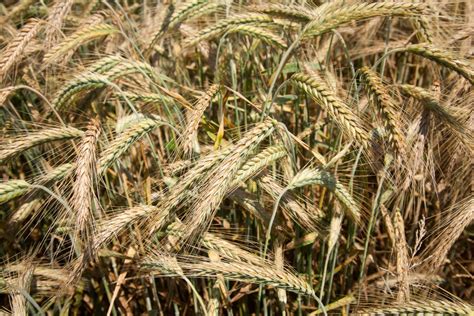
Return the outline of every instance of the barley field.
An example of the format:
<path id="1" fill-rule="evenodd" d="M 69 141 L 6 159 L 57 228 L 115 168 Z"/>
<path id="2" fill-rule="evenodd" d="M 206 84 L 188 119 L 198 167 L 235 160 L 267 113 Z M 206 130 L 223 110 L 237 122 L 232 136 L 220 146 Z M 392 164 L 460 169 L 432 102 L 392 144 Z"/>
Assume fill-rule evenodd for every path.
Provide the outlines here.
<path id="1" fill-rule="evenodd" d="M 390 1 L 326 0 L 2 0 L 0 10 L 0 314 L 29 315 L 474 315 L 474 197 L 473 193 L 474 113 L 474 2 L 470 0 L 418 0 Z"/>

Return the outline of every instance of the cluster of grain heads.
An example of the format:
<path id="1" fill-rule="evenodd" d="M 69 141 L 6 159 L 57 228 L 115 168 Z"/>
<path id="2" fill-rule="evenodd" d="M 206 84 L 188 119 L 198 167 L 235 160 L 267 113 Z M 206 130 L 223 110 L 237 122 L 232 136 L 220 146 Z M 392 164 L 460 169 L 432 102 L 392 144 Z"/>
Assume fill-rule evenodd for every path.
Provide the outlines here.
<path id="1" fill-rule="evenodd" d="M 231 152 L 217 165 L 213 169 L 205 178 L 204 182 L 207 184 L 198 189 L 199 198 L 191 207 L 189 213 L 184 221 L 184 225 L 189 226 L 191 229 L 183 236 L 183 240 L 190 241 L 198 237 L 207 228 L 214 216 L 217 209 L 224 197 L 225 197 L 232 182 L 240 168 L 250 154 L 262 141 L 273 133 L 277 122 L 272 119 L 266 119 L 247 132 L 244 137 L 237 142 L 232 148 Z"/>
<path id="2" fill-rule="evenodd" d="M 470 237 L 468 231 L 473 219 L 471 183 L 473 69 L 470 57 L 470 2 L 463 0 L 413 2 L 387 1 L 247 1 L 207 0 L 141 1 L 5 0 L 0 5 L 0 252 L 0 294 L 0 305 L 16 314 L 141 314 L 318 315 L 330 310 L 333 315 L 472 314 L 471 305 L 441 299 L 431 281 L 465 299 L 471 296 Z M 371 292 L 382 284 L 385 292 Z"/>
<path id="3" fill-rule="evenodd" d="M 59 36 L 58 34 L 62 28 L 65 19 L 71 9 L 74 1 L 70 0 L 59 0 L 55 1 L 47 20 L 49 26 L 46 31 L 46 43 L 47 47 L 56 43 Z"/>

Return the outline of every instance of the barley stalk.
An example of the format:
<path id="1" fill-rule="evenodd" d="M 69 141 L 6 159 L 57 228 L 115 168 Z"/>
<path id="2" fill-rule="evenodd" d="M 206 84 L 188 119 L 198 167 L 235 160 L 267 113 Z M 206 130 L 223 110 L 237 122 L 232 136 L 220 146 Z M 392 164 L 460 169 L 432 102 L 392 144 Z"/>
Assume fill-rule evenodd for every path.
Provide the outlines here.
<path id="1" fill-rule="evenodd" d="M 281 199 L 281 206 L 284 212 L 300 226 L 308 231 L 317 231 L 320 223 L 324 215 L 320 210 L 316 209 L 316 211 L 311 211 L 299 202 L 297 197 L 290 192 L 287 192 Z M 264 173 L 261 177 L 258 178 L 258 182 L 262 189 L 274 200 L 280 197 L 285 192 L 285 188 L 283 187 L 269 175 Z"/>
<path id="2" fill-rule="evenodd" d="M 300 22 L 308 22 L 316 17 L 311 14 L 311 10 L 309 8 L 302 6 L 281 4 L 275 3 L 270 3 L 268 4 L 256 5 L 250 8 L 250 9 L 254 11 L 259 12 L 278 17 L 281 17 Z"/>
<path id="3" fill-rule="evenodd" d="M 399 303 L 403 303 L 410 300 L 410 291 L 408 278 L 409 268 L 409 261 L 407 244 L 405 234 L 405 229 L 404 220 L 398 208 L 395 211 L 394 225 L 394 229 L 396 245 L 396 251 L 397 257 L 396 261 L 397 267 L 397 278 L 399 285 L 399 290 L 397 299 Z"/>
<path id="4" fill-rule="evenodd" d="M 341 6 L 341 2 L 335 2 L 335 5 L 330 5 L 321 12 L 319 17 L 308 24 L 307 30 L 303 36 L 304 39 L 319 36 L 352 21 L 356 21 L 379 16 L 405 16 L 407 17 L 418 16 L 428 13 L 424 5 L 417 3 L 391 2 L 378 2 L 370 3 L 366 2 L 350 5 Z M 314 13 L 317 14 L 318 10 Z"/>
<path id="5" fill-rule="evenodd" d="M 124 60 L 120 61 L 116 58 L 112 57 L 101 61 L 93 66 L 87 71 L 77 76 L 77 78 L 70 81 L 57 93 L 55 98 L 52 103 L 54 108 L 61 109 L 70 102 L 72 97 L 81 92 L 88 90 L 101 88 L 111 84 L 111 82 L 118 79 L 123 76 L 139 73 L 154 78 L 157 76 L 152 67 L 147 64 L 139 62 L 127 61 Z M 91 73 L 90 70 L 94 70 L 102 74 Z"/>
<path id="6" fill-rule="evenodd" d="M 364 146 L 368 146 L 369 135 L 368 134 L 361 119 L 356 114 L 333 93 L 320 77 L 314 74 L 297 73 L 291 77 L 291 81 L 309 95 L 328 112 L 330 116 L 338 125 L 341 129 L 350 139 L 354 139 Z"/>
<path id="7" fill-rule="evenodd" d="M 170 275 L 178 275 L 181 273 L 193 277 L 214 277 L 218 274 L 222 274 L 227 279 L 235 281 L 260 284 L 266 286 L 271 286 L 288 290 L 294 292 L 309 295 L 315 295 L 311 286 L 294 275 L 286 271 L 281 271 L 268 267 L 262 267 L 254 265 L 250 265 L 236 261 L 218 262 L 209 262 L 201 261 L 200 263 L 176 262 L 172 265 L 158 257 L 156 258 L 148 258 L 142 265 L 144 270 L 149 271 L 158 270 Z"/>
<path id="8" fill-rule="evenodd" d="M 462 76 L 466 79 L 472 84 L 474 84 L 474 69 L 472 64 L 460 57 L 456 56 L 450 52 L 439 48 L 430 44 L 422 43 L 420 44 L 412 44 L 400 49 L 396 49 L 396 51 L 403 51 L 412 53 L 423 57 L 433 61 L 446 67 L 456 72 Z"/>
<path id="9" fill-rule="evenodd" d="M 0 54 L 0 82 L 3 82 L 11 69 L 21 58 L 28 44 L 30 44 L 33 39 L 36 35 L 40 29 L 41 21 L 37 19 L 30 19 L 21 29 L 16 37 L 11 41 L 9 43 Z"/>
<path id="10" fill-rule="evenodd" d="M 245 164 L 238 170 L 231 186 L 232 187 L 239 185 L 241 182 L 245 182 L 249 178 L 256 174 L 265 167 L 271 163 L 277 160 L 286 156 L 287 152 L 285 147 L 281 145 L 278 145 L 267 148 L 245 162 Z"/>
<path id="11" fill-rule="evenodd" d="M 107 149 L 101 153 L 100 158 L 98 164 L 98 173 L 103 175 L 108 168 L 139 139 L 163 124 L 163 121 L 156 119 L 150 118 L 146 118 L 142 120 L 137 122 L 132 126 L 128 128 L 115 139 L 113 141 Z"/>
<path id="12" fill-rule="evenodd" d="M 389 133 L 389 141 L 392 145 L 394 150 L 403 157 L 406 151 L 406 146 L 403 133 L 400 124 L 400 116 L 396 109 L 395 103 L 381 79 L 374 71 L 367 67 L 364 67 L 360 70 L 365 81 L 368 92 L 374 102 L 377 109 L 381 115 L 385 126 Z"/>
<path id="13" fill-rule="evenodd" d="M 361 216 L 361 212 L 360 208 L 354 200 L 348 190 L 330 173 L 322 169 L 305 168 L 295 175 L 286 188 L 289 190 L 293 190 L 297 188 L 309 185 L 320 185 L 325 187 L 335 194 L 338 199 L 345 207 L 350 217 L 357 222 L 360 222 Z"/>
<path id="14" fill-rule="evenodd" d="M 434 96 L 431 92 L 423 88 L 407 84 L 398 85 L 402 92 L 408 95 L 421 102 L 424 108 L 434 113 L 436 117 L 454 131 L 456 135 L 463 141 L 472 147 L 474 140 L 471 132 L 468 126 L 464 123 L 448 108 L 439 102 L 439 99 Z"/>
<path id="15" fill-rule="evenodd" d="M 156 208 L 160 210 L 160 214 L 156 212 L 150 216 L 149 223 L 145 230 L 147 235 L 149 236 L 166 225 L 170 224 L 175 212 L 187 201 L 192 197 L 193 188 L 199 184 L 210 170 L 224 159 L 232 151 L 233 147 L 231 145 L 230 147 L 218 152 L 210 154 L 207 156 L 200 159 L 193 168 L 189 169 L 176 185 L 172 187 L 166 195 L 160 202 Z"/>
<path id="16" fill-rule="evenodd" d="M 214 8 L 217 4 L 209 3 L 209 0 L 192 0 L 194 1 L 183 2 L 178 8 L 174 9 L 174 11 L 170 16 L 168 21 L 164 21 L 162 25 L 156 32 L 152 34 L 150 38 L 151 38 L 145 46 L 145 56 L 148 56 L 160 38 L 164 35 L 166 30 L 174 27 L 194 15 L 199 15 L 199 12 L 207 12 L 210 8 Z"/>
<path id="17" fill-rule="evenodd" d="M 407 314 L 414 315 L 472 315 L 473 307 L 461 302 L 454 303 L 443 300 L 433 301 L 435 300 L 412 300 L 414 301 L 404 303 L 403 306 L 396 305 L 394 306 L 378 307 L 364 310 L 356 311 L 354 315 L 366 316 L 385 315 L 403 315 Z"/>
<path id="18" fill-rule="evenodd" d="M 0 183 L 0 203 L 4 203 L 9 201 L 17 197 L 22 195 L 28 191 L 30 187 L 29 183 L 23 180 L 11 180 L 6 182 Z"/>
<path id="19" fill-rule="evenodd" d="M 62 128 L 55 128 L 47 129 L 29 133 L 26 137 L 17 137 L 10 139 L 4 139 L 0 144 L 0 162 L 4 162 L 16 156 L 33 147 L 53 141 L 64 140 L 75 138 L 83 136 L 83 132 L 82 131 L 72 127 L 66 127 Z"/>
<path id="20" fill-rule="evenodd" d="M 51 10 L 51 12 L 48 17 L 48 22 L 49 26 L 46 31 L 46 43 L 51 45 L 55 43 L 57 39 L 57 34 L 61 29 L 63 25 L 65 17 L 67 16 L 72 6 L 74 0 L 57 0 Z"/>
<path id="21" fill-rule="evenodd" d="M 209 27 L 201 31 L 196 35 L 185 41 L 184 46 L 193 46 L 201 42 L 209 39 L 218 36 L 226 31 L 230 27 L 238 25 L 242 25 L 256 23 L 260 24 L 265 23 L 267 24 L 273 22 L 272 18 L 266 15 L 258 14 L 247 14 L 247 15 L 232 17 L 222 20 L 216 24 Z"/>
<path id="22" fill-rule="evenodd" d="M 133 102 L 137 102 L 152 103 L 162 104 L 166 105 L 175 103 L 173 99 L 164 95 L 155 93 L 138 93 L 120 92 L 122 93 L 116 95 L 119 97 L 125 99 L 127 99 Z"/>
<path id="23" fill-rule="evenodd" d="M 113 34 L 119 31 L 115 28 L 107 24 L 102 23 L 100 24 L 92 24 L 80 29 L 69 36 L 62 42 L 58 45 L 51 49 L 44 57 L 44 61 L 46 64 L 50 64 L 56 61 L 64 55 L 68 53 L 69 51 L 74 50 L 81 45 L 93 39 Z"/>
<path id="24" fill-rule="evenodd" d="M 227 29 L 227 33 L 231 34 L 232 33 L 239 33 L 253 37 L 262 41 L 268 44 L 273 45 L 279 48 L 286 48 L 287 46 L 284 40 L 279 36 L 262 28 L 251 25 L 236 25 L 238 26 L 233 26 Z"/>
<path id="25" fill-rule="evenodd" d="M 97 224 L 97 228 L 93 240 L 93 244 L 92 248 L 94 253 L 97 253 L 101 247 L 107 243 L 114 236 L 119 234 L 126 226 L 131 225 L 137 223 L 141 220 L 145 219 L 148 215 L 157 210 L 156 207 L 147 205 L 140 205 L 120 212 L 116 215 L 110 218 L 100 220 Z"/>
<path id="26" fill-rule="evenodd" d="M 220 85 L 212 85 L 195 104 L 194 109 L 189 110 L 187 117 L 187 124 L 185 129 L 183 132 L 183 142 L 181 146 L 185 156 L 191 155 L 193 149 L 194 143 L 197 142 L 197 134 L 199 123 L 205 111 L 209 105 L 213 98 L 218 93 L 220 89 Z"/>
<path id="27" fill-rule="evenodd" d="M 80 235 L 80 240 L 91 245 L 93 218 L 92 207 L 92 203 L 95 173 L 96 150 L 96 146 L 100 132 L 100 124 L 98 120 L 92 120 L 88 127 L 80 144 L 75 170 L 75 180 L 72 195 L 71 205 L 75 214 L 71 214 L 74 219 L 74 227 L 75 241 Z"/>

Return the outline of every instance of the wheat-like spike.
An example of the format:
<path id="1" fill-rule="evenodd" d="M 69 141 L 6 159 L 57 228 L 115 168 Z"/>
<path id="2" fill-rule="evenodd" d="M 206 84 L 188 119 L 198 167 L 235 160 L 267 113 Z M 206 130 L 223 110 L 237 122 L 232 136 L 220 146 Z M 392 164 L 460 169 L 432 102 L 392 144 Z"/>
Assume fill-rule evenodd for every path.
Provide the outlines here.
<path id="1" fill-rule="evenodd" d="M 135 93 L 124 92 L 120 93 L 115 94 L 121 98 L 131 100 L 129 101 L 136 102 L 153 103 L 169 105 L 167 104 L 174 104 L 175 102 L 173 99 L 167 96 L 161 94 L 153 93 Z"/>
<path id="2" fill-rule="evenodd" d="M 32 40 L 36 35 L 40 29 L 41 21 L 37 19 L 30 19 L 21 29 L 15 38 L 11 41 L 9 43 L 0 54 L 0 83 L 4 80 L 8 74 L 10 70 L 15 64 L 21 60 L 21 57 L 25 50 L 27 46 Z"/>
<path id="3" fill-rule="evenodd" d="M 392 145 L 394 150 L 403 157 L 405 152 L 406 145 L 400 124 L 400 116 L 396 109 L 395 103 L 381 79 L 374 71 L 367 67 L 363 67 L 360 71 L 366 84 L 366 88 L 382 118 L 386 129 L 389 131 L 389 141 Z"/>
<path id="4" fill-rule="evenodd" d="M 137 224 L 141 221 L 146 219 L 149 214 L 159 211 L 156 206 L 142 205 L 124 211 L 113 217 L 112 218 L 104 219 L 98 222 L 97 229 L 94 239 L 94 244 L 92 248 L 96 252 L 114 236 L 118 235 L 126 226 Z M 200 242 L 205 248 L 218 251 L 225 256 L 232 259 L 256 264 L 261 263 L 261 258 L 244 250 L 230 242 L 216 236 L 210 233 L 204 233 Z M 180 222 L 175 222 L 168 227 L 167 232 L 169 235 L 179 237 L 183 235 L 184 227 Z"/>
<path id="5" fill-rule="evenodd" d="M 365 316 L 392 315 L 418 315 L 422 316 L 437 315 L 473 315 L 474 307 L 464 302 L 457 302 L 455 303 L 443 300 L 412 300 L 414 301 L 402 303 L 404 305 L 397 305 L 382 307 L 371 308 L 365 310 L 355 311 L 353 315 Z"/>
<path id="6" fill-rule="evenodd" d="M 26 297 L 24 293 L 30 293 L 30 289 L 33 277 L 34 268 L 30 263 L 26 263 L 24 268 L 18 272 L 18 276 L 13 284 L 7 284 L 11 296 L 12 312 L 12 316 L 20 316 L 27 315 L 27 302 Z"/>
<path id="7" fill-rule="evenodd" d="M 23 180 L 11 180 L 6 182 L 0 183 L 0 203 L 4 203 L 9 201 L 17 197 L 22 195 L 28 191 L 30 187 L 29 183 Z"/>
<path id="8" fill-rule="evenodd" d="M 310 211 L 299 202 L 296 196 L 291 193 L 293 192 L 288 192 L 281 198 L 280 204 L 284 212 L 300 226 L 309 231 L 316 231 L 320 222 L 324 216 L 324 214 L 318 210 L 314 211 Z M 259 186 L 274 200 L 280 197 L 285 192 L 285 188 L 280 185 L 274 178 L 265 173 L 258 178 Z"/>
<path id="9" fill-rule="evenodd" d="M 60 166 L 56 168 L 52 171 L 40 177 L 35 184 L 43 186 L 53 182 L 55 182 L 63 179 L 72 172 L 74 165 L 68 163 Z M 13 184 L 11 185 L 18 186 L 16 185 L 23 187 L 20 189 L 19 187 L 15 197 L 23 195 L 31 190 L 29 183 L 27 188 L 25 184 Z M 6 185 L 13 181 L 26 182 L 22 180 L 13 180 L 0 184 L 0 192 L 2 192 L 2 185 Z M 6 202 L 1 200 L 3 199 L 0 196 L 0 202 Z"/>
<path id="10" fill-rule="evenodd" d="M 84 133 L 80 130 L 73 127 L 65 127 L 61 128 L 56 128 L 46 129 L 30 133 L 26 136 L 16 137 L 10 139 L 6 138 L 1 141 L 0 146 L 0 162 L 3 162 L 14 157 L 31 148 L 42 144 L 54 141 L 63 140 L 80 137 L 82 137 Z"/>
<path id="11" fill-rule="evenodd" d="M 415 27 L 418 32 L 418 36 L 422 42 L 426 42 L 432 44 L 433 42 L 433 31 L 429 22 L 425 17 L 421 16 L 414 19 L 413 18 L 413 23 Z"/>
<path id="12" fill-rule="evenodd" d="M 408 95 L 421 102 L 425 109 L 429 110 L 441 121 L 448 125 L 452 130 L 456 132 L 456 136 L 460 137 L 462 141 L 464 141 L 471 146 L 474 142 L 473 136 L 468 126 L 459 120 L 455 113 L 450 113 L 450 110 L 442 104 L 439 101 L 431 92 L 423 88 L 412 85 L 407 84 L 403 84 L 398 86 L 402 92 Z"/>
<path id="13" fill-rule="evenodd" d="M 16 87 L 14 86 L 10 86 L 2 89 L 0 89 L 0 107 L 4 105 L 5 101 L 7 101 L 8 98 L 12 92 L 16 90 Z"/>
<path id="14" fill-rule="evenodd" d="M 410 266 L 409 261 L 408 250 L 408 246 L 406 241 L 405 230 L 405 226 L 404 221 L 399 209 L 395 209 L 394 226 L 396 254 L 397 257 L 396 262 L 397 279 L 399 287 L 398 298 L 397 297 L 398 302 L 403 303 L 410 300 L 410 292 L 408 276 Z"/>
<path id="15" fill-rule="evenodd" d="M 121 77 L 131 74 L 139 73 L 150 78 L 154 79 L 159 77 L 153 68 L 153 67 L 146 63 L 142 62 L 126 60 L 124 60 L 115 67 L 103 73 L 111 80 L 115 80 Z"/>
<path id="16" fill-rule="evenodd" d="M 14 224 L 23 222 L 34 210 L 38 208 L 43 204 L 43 200 L 40 198 L 36 198 L 22 203 L 17 210 L 13 213 L 8 222 Z"/>
<path id="17" fill-rule="evenodd" d="M 286 156 L 287 152 L 285 146 L 281 145 L 277 145 L 265 149 L 245 162 L 245 164 L 240 168 L 236 174 L 235 178 L 230 186 L 233 187 L 237 186 L 241 183 L 244 182 L 249 178 L 253 176 L 270 164 L 275 161 Z"/>
<path id="18" fill-rule="evenodd" d="M 273 33 L 262 28 L 251 25 L 236 25 L 238 26 L 233 26 L 227 29 L 228 34 L 235 33 L 239 33 L 253 37 L 262 41 L 268 44 L 276 46 L 280 48 L 286 48 L 287 46 L 283 38 Z"/>
<path id="19" fill-rule="evenodd" d="M 68 14 L 71 8 L 74 1 L 72 0 L 57 0 L 51 10 L 47 21 L 49 26 L 46 30 L 46 45 L 50 45 L 55 43 L 57 38 L 57 34 L 62 28 L 65 18 Z"/>
<path id="20" fill-rule="evenodd" d="M 220 91 L 220 85 L 214 84 L 208 88 L 208 89 L 196 103 L 193 109 L 189 110 L 187 114 L 187 124 L 185 129 L 183 132 L 183 143 L 180 147 L 183 151 L 184 155 L 187 156 L 191 154 L 193 150 L 194 144 L 197 140 L 197 135 L 199 124 L 204 113 L 207 108 L 214 97 Z"/>
<path id="21" fill-rule="evenodd" d="M 169 27 L 171 28 L 187 19 L 187 17 L 191 15 L 196 11 L 207 5 L 209 2 L 209 0 L 193 0 L 195 1 L 184 2 L 174 11 L 170 18 Z"/>
<path id="22" fill-rule="evenodd" d="M 213 38 L 221 34 L 226 31 L 229 27 L 239 25 L 260 23 L 270 23 L 274 21 L 270 16 L 261 14 L 247 14 L 247 15 L 232 17 L 222 20 L 215 24 L 199 32 L 197 35 L 190 38 L 185 41 L 184 46 L 193 46 L 199 43 L 199 42 Z"/>
<path id="23" fill-rule="evenodd" d="M 155 206 L 145 205 L 139 205 L 123 211 L 117 215 L 110 218 L 100 220 L 97 224 L 97 228 L 93 240 L 93 244 L 92 248 L 94 253 L 97 253 L 101 247 L 107 243 L 112 237 L 119 234 L 126 226 L 135 224 L 144 219 L 150 214 L 159 211 Z"/>
<path id="24" fill-rule="evenodd" d="M 145 63 L 139 62 L 122 60 L 121 62 L 117 62 L 117 58 L 110 58 L 97 63 L 90 68 L 98 70 L 103 74 L 90 73 L 90 70 L 77 76 L 77 78 L 69 81 L 64 88 L 59 91 L 52 103 L 53 107 L 60 109 L 66 105 L 74 95 L 83 91 L 87 90 L 100 88 L 109 85 L 112 81 L 116 80 L 120 77 L 136 73 L 141 73 L 153 78 L 157 78 L 157 75 L 151 66 Z"/>
<path id="25" fill-rule="evenodd" d="M 194 163 L 190 160 L 178 160 L 163 167 L 163 173 L 172 177 L 176 176 L 182 173 L 190 168 L 193 164 Z"/>
<path id="26" fill-rule="evenodd" d="M 349 138 L 357 140 L 360 145 L 367 147 L 370 139 L 369 134 L 365 128 L 362 120 L 341 100 L 337 97 L 320 77 L 314 74 L 297 73 L 291 77 L 291 81 L 313 98 L 328 112 L 330 116 L 338 125 Z"/>
<path id="27" fill-rule="evenodd" d="M 180 20 L 172 21 L 171 26 L 175 27 L 179 25 L 183 26 L 182 25 L 182 22 L 191 20 L 192 19 L 196 19 L 205 15 L 208 15 L 217 12 L 217 11 L 225 6 L 224 3 L 220 3 L 219 1 L 215 2 L 210 2 L 198 8 L 194 9 L 188 13 L 184 20 Z"/>
<path id="28" fill-rule="evenodd" d="M 305 32 L 302 38 L 310 38 L 324 34 L 342 25 L 352 21 L 356 21 L 379 16 L 419 16 L 427 13 L 427 9 L 424 5 L 417 3 L 391 2 L 377 2 L 371 3 L 365 2 L 352 5 L 341 5 L 343 2 L 335 2 L 335 5 L 330 5 L 322 11 L 321 16 L 309 23 Z"/>
<path id="29" fill-rule="evenodd" d="M 245 262 L 252 264 L 262 264 L 262 258 L 252 253 L 243 249 L 235 244 L 228 241 L 208 232 L 204 232 L 202 237 L 199 241 L 201 245 L 209 250 L 213 250 L 219 253 L 220 256 L 238 261 Z M 167 231 L 166 231 L 168 235 L 173 236 L 180 238 L 184 235 L 186 229 L 181 222 L 177 221 L 168 226 Z"/>
<path id="30" fill-rule="evenodd" d="M 184 225 L 190 228 L 182 239 L 184 241 L 188 241 L 204 231 L 208 226 L 223 199 L 228 192 L 228 188 L 242 164 L 251 152 L 267 137 L 274 131 L 277 122 L 271 119 L 266 119 L 247 132 L 244 137 L 235 144 L 230 154 L 225 157 L 220 164 L 215 167 L 203 181 L 205 183 L 196 191 L 199 195 L 199 197 L 192 206 L 184 221 Z"/>
<path id="31" fill-rule="evenodd" d="M 110 25 L 103 23 L 90 25 L 80 29 L 69 36 L 62 42 L 50 50 L 44 57 L 44 64 L 51 64 L 70 51 L 76 49 L 81 45 L 96 38 L 105 36 L 119 32 L 116 28 Z"/>
<path id="32" fill-rule="evenodd" d="M 287 187 L 288 191 L 293 189 L 309 185 L 320 185 L 325 187 L 332 192 L 333 192 L 338 199 L 345 207 L 350 217 L 357 222 L 360 222 L 361 216 L 361 212 L 360 208 L 344 185 L 337 180 L 334 175 L 323 169 L 305 168 L 296 174 L 289 183 Z"/>
<path id="33" fill-rule="evenodd" d="M 176 186 L 174 186 L 163 200 L 159 203 L 158 207 L 161 211 L 161 213 L 150 218 L 150 224 L 146 229 L 148 236 L 161 228 L 165 225 L 169 224 L 177 209 L 182 206 L 183 202 L 187 200 L 195 200 L 194 194 L 202 187 L 207 188 L 206 182 L 214 184 L 210 188 L 216 195 L 211 197 L 217 200 L 223 198 L 222 194 L 228 193 L 228 185 L 227 181 L 231 180 L 235 173 L 234 171 L 222 179 L 219 175 L 227 174 L 228 171 L 222 173 L 221 169 L 227 166 L 235 168 L 241 166 L 234 161 L 239 159 L 239 154 L 241 159 L 245 159 L 248 153 L 273 130 L 274 121 L 267 120 L 259 124 L 251 130 L 236 144 L 216 153 L 207 156 L 199 160 L 195 167 L 189 170 L 183 177 Z M 204 180 L 213 176 L 220 179 L 215 181 L 211 180 Z M 182 237 L 187 238 L 195 233 L 187 231 L 187 235 Z M 199 207 L 207 207 L 203 202 Z M 199 204 L 202 200 L 198 199 L 195 203 Z M 221 182 L 226 182 L 221 186 L 218 184 Z M 208 218 L 206 214 L 202 214 L 204 218 Z M 193 216 L 188 216 L 189 221 Z M 215 168 L 211 170 L 214 166 L 221 166 Z M 213 203 L 208 206 L 214 207 Z"/>
<path id="34" fill-rule="evenodd" d="M 268 4 L 251 6 L 249 10 L 264 13 L 273 16 L 287 18 L 285 19 L 295 20 L 299 22 L 308 22 L 315 18 L 315 16 L 311 14 L 311 12 L 307 7 L 294 5 L 290 5 L 275 3 L 270 3 Z"/>
<path id="35" fill-rule="evenodd" d="M 434 46 L 428 43 L 423 43 L 419 44 L 412 44 L 395 51 L 403 51 L 412 53 L 423 57 L 433 61 L 446 67 L 456 72 L 462 76 L 466 79 L 472 84 L 474 84 L 474 68 L 470 62 L 466 60 L 459 56 L 456 56 L 452 53 Z"/>
<path id="36" fill-rule="evenodd" d="M 72 173 L 76 165 L 72 163 L 66 163 L 57 167 L 50 172 L 49 172 L 38 179 L 38 183 L 45 184 L 62 180 Z"/>
<path id="37" fill-rule="evenodd" d="M 92 204 L 94 186 L 96 155 L 96 148 L 98 139 L 100 132 L 100 122 L 94 119 L 90 123 L 79 146 L 79 150 L 76 163 L 75 172 L 75 180 L 73 188 L 71 204 L 74 212 L 71 216 L 74 220 L 74 229 L 75 241 L 79 238 L 84 244 L 81 246 L 88 247 L 91 243 L 91 237 L 93 221 Z"/>
<path id="38" fill-rule="evenodd" d="M 88 67 L 86 73 L 92 73 L 103 74 L 110 70 L 116 66 L 120 63 L 125 61 L 124 59 L 118 56 L 108 56 L 103 58 L 102 58 L 94 63 Z"/>
<path id="39" fill-rule="evenodd" d="M 468 225 L 471 224 L 474 219 L 474 198 L 471 196 L 468 200 L 451 208 L 451 214 L 447 216 L 445 220 L 440 224 L 440 228 L 437 234 L 426 247 L 426 249 L 422 255 L 427 259 L 423 261 L 422 268 L 431 271 L 436 271 L 444 265 L 449 251 Z"/>
<path id="40" fill-rule="evenodd" d="M 209 3 L 209 0 L 193 0 L 195 1 L 184 2 L 177 8 L 174 11 L 171 15 L 167 24 L 165 20 L 161 27 L 155 32 L 151 35 L 150 39 L 145 46 L 145 56 L 149 55 L 160 38 L 165 34 L 167 29 L 175 27 L 186 20 L 191 18 L 214 12 L 221 6 L 219 3 Z"/>
<path id="41" fill-rule="evenodd" d="M 216 274 L 221 274 L 227 279 L 240 282 L 253 283 L 285 289 L 292 292 L 310 295 L 315 295 L 311 285 L 297 277 L 297 276 L 287 271 L 274 269 L 273 267 L 267 264 L 266 266 L 252 265 L 233 260 L 229 260 L 218 262 L 208 262 L 202 260 L 198 263 L 179 262 L 175 261 L 176 266 L 172 266 L 168 263 L 163 261 L 162 256 L 158 255 L 147 258 L 142 264 L 142 269 L 151 272 L 156 269 L 170 275 L 180 275 L 180 273 L 192 277 L 215 277 Z"/>
<path id="42" fill-rule="evenodd" d="M 9 7 L 7 14 L 0 17 L 0 25 L 2 25 L 7 21 L 13 21 L 16 17 L 20 15 L 25 11 L 29 9 L 36 1 L 37 0 L 21 0 L 23 1 L 19 1 L 13 6 Z"/>
<path id="43" fill-rule="evenodd" d="M 103 175 L 108 168 L 139 139 L 156 128 L 162 125 L 163 121 L 159 119 L 149 118 L 147 117 L 128 128 L 115 139 L 113 141 L 108 147 L 107 149 L 102 152 L 98 164 L 98 174 Z"/>
<path id="44" fill-rule="evenodd" d="M 53 107 L 57 109 L 61 109 L 71 102 L 72 97 L 81 92 L 92 89 L 95 89 L 107 86 L 110 82 L 106 76 L 90 73 L 88 74 L 83 74 L 79 75 L 73 80 L 66 84 L 66 86 L 57 93 L 55 98 L 52 103 Z"/>

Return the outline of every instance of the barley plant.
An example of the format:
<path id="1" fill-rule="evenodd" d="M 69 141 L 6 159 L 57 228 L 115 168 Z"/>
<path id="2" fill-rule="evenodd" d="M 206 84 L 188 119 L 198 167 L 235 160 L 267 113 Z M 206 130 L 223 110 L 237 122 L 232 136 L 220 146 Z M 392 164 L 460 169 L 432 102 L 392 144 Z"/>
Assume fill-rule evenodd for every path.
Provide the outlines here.
<path id="1" fill-rule="evenodd" d="M 274 0 L 0 0 L 0 314 L 20 315 L 462 315 L 474 315 L 473 162 L 474 150 L 473 63 L 474 7 L 473 0 Z"/>

